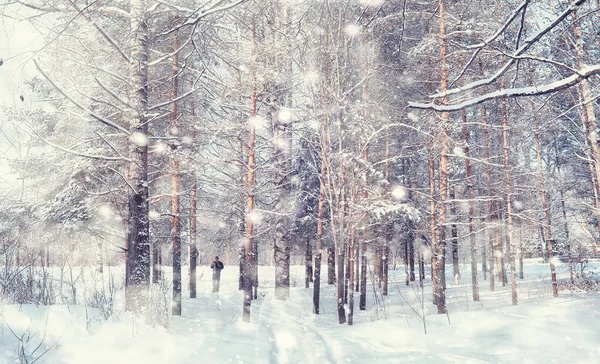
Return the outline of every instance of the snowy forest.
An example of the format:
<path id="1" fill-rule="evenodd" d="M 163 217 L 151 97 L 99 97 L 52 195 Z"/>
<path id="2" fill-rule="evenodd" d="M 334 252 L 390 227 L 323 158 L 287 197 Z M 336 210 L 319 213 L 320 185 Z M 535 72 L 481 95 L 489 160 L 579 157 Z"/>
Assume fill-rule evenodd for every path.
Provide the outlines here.
<path id="1" fill-rule="evenodd" d="M 192 363 L 208 361 L 246 363 L 315 363 L 384 362 L 455 363 L 600 361 L 600 135 L 600 0 L 0 0 L 0 363 Z M 217 256 L 224 263 L 223 276 L 212 264 Z"/>

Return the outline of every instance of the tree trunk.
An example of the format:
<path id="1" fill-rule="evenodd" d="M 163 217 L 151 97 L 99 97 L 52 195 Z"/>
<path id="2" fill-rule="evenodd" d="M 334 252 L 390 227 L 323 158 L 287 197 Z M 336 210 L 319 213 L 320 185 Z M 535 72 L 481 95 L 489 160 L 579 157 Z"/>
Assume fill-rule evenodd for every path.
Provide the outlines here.
<path id="1" fill-rule="evenodd" d="M 414 283 L 415 279 L 415 253 L 414 249 L 416 236 L 414 223 L 410 220 L 408 225 L 409 231 L 408 247 L 409 263 L 408 261 L 409 267 L 409 280 Z M 388 247 L 388 260 L 389 258 L 389 245 Z"/>
<path id="2" fill-rule="evenodd" d="M 258 241 L 255 239 L 253 239 L 252 244 L 253 248 L 252 253 L 253 258 L 252 261 L 252 267 L 251 265 L 252 271 L 251 276 L 252 276 L 251 280 L 252 284 L 252 299 L 257 299 L 258 295 L 258 283 L 259 285 L 258 274 L 259 263 L 258 256 L 259 258 L 258 251 Z M 289 268 L 289 260 L 288 260 L 283 264 L 288 264 Z M 289 259 L 289 255 L 288 253 L 287 258 Z M 289 282 L 288 285 L 289 287 Z"/>
<path id="3" fill-rule="evenodd" d="M 440 130 L 438 142 L 440 146 L 439 173 L 439 239 L 437 249 L 437 259 L 436 263 L 437 297 L 436 301 L 438 315 L 447 313 L 445 294 L 445 270 L 446 238 L 447 209 L 446 202 L 448 198 L 448 166 L 449 162 L 448 147 L 448 120 L 449 116 L 447 112 L 441 112 Z M 440 48 L 440 72 L 441 76 L 440 85 L 440 90 L 443 94 L 447 89 L 448 83 L 448 74 L 446 62 L 448 40 L 446 35 L 445 14 L 445 0 L 439 0 L 439 17 L 440 33 L 439 35 L 441 43 Z M 447 97 L 443 97 L 442 104 L 445 105 L 448 103 Z"/>
<path id="4" fill-rule="evenodd" d="M 276 97 L 279 92 L 275 92 L 269 110 L 269 115 L 274 133 L 273 140 L 274 161 L 276 164 L 275 179 L 277 186 L 278 193 L 276 205 L 278 209 L 278 213 L 276 216 L 274 251 L 275 257 L 275 298 L 282 300 L 286 300 L 289 296 L 289 270 L 290 222 L 291 184 L 289 179 L 290 175 L 288 166 L 289 162 L 289 156 L 291 149 L 290 130 L 291 125 L 286 121 L 279 120 L 280 108 L 279 103 L 282 96 Z"/>
<path id="5" fill-rule="evenodd" d="M 348 279 L 349 279 L 349 283 L 347 287 L 348 291 L 347 293 L 348 299 L 348 325 L 353 325 L 354 298 L 354 294 L 355 268 L 354 266 L 355 262 L 355 234 L 356 236 L 355 228 L 353 223 L 350 234 L 350 242 L 348 250 L 349 256 L 348 261 L 348 265 L 349 265 L 347 270 L 349 274 Z M 352 198 L 354 201 L 355 192 L 356 191 L 352 191 Z"/>
<path id="6" fill-rule="evenodd" d="M 253 295 L 253 284 L 252 280 L 253 276 L 254 248 L 253 239 L 254 241 L 254 228 L 252 219 L 254 210 L 255 168 L 256 122 L 249 122 L 249 141 L 247 145 L 247 154 L 248 158 L 247 165 L 247 190 L 246 213 L 246 242 L 245 246 L 246 258 L 243 268 L 244 300 L 243 298 L 243 322 L 250 322 L 251 312 L 251 303 Z M 256 119 L 257 107 L 256 67 L 255 61 L 253 56 L 253 68 L 251 100 L 251 120 Z M 252 42 L 252 54 L 255 54 L 255 25 L 252 24 L 251 36 Z"/>
<path id="7" fill-rule="evenodd" d="M 459 257 L 458 234 L 457 224 L 454 220 L 451 227 L 451 244 L 452 252 L 453 272 L 453 276 L 455 279 L 460 278 Z M 453 219 L 457 219 L 456 208 L 456 203 L 453 201 L 451 207 L 451 211 Z M 456 199 L 455 192 L 455 186 L 450 187 L 450 199 L 454 200 Z"/>
<path id="8" fill-rule="evenodd" d="M 344 304 L 348 304 L 349 286 L 350 284 L 351 286 L 350 279 L 350 263 L 349 261 L 351 252 L 350 251 L 350 246 L 348 243 L 345 248 L 345 264 L 344 285 Z"/>
<path id="9" fill-rule="evenodd" d="M 239 252 L 239 263 L 238 284 L 238 290 L 241 290 L 240 291 L 244 290 L 244 266 L 245 266 L 244 262 L 246 259 L 246 250 L 245 252 L 246 247 L 245 246 L 241 246 Z"/>
<path id="10" fill-rule="evenodd" d="M 556 173 L 558 177 L 559 187 L 561 202 L 561 207 L 564 226 L 565 240 L 567 250 L 571 284 L 574 284 L 573 265 L 571 253 L 570 239 L 569 232 L 569 228 L 566 210 L 565 201 L 563 181 L 562 176 L 561 169 L 561 165 L 558 148 L 555 144 L 556 164 L 557 169 Z"/>
<path id="11" fill-rule="evenodd" d="M 335 271 L 336 259 L 335 248 L 334 248 L 331 243 L 328 248 L 328 254 L 327 258 L 328 266 L 328 285 L 332 285 L 336 283 L 336 275 Z"/>
<path id="12" fill-rule="evenodd" d="M 130 115 L 130 129 L 135 133 L 130 143 L 129 156 L 132 161 L 129 165 L 128 175 L 130 182 L 128 202 L 129 211 L 128 216 L 127 252 L 126 301 L 125 310 L 143 314 L 149 304 L 150 263 L 148 180 L 148 124 L 146 120 L 148 94 L 147 90 L 148 70 L 148 27 L 145 17 L 147 6 L 146 0 L 130 0 L 130 27 L 132 34 L 133 45 L 131 49 L 131 60 L 130 77 L 132 86 L 131 103 L 135 111 Z"/>
<path id="13" fill-rule="evenodd" d="M 325 186 L 325 177 L 327 173 L 326 161 L 328 148 L 327 145 L 328 123 L 328 117 L 326 112 L 321 127 L 321 135 L 320 139 L 321 149 L 321 172 L 319 178 L 319 196 L 318 209 L 317 232 L 317 241 L 315 261 L 315 276 L 313 296 L 313 311 L 315 314 L 319 314 L 320 308 L 320 291 L 321 261 L 323 245 L 325 208 L 326 191 Z"/>
<path id="14" fill-rule="evenodd" d="M 178 148 L 178 141 L 176 140 L 171 146 L 171 171 L 172 193 L 172 225 L 171 234 L 173 261 L 173 285 L 172 289 L 173 293 L 172 314 L 180 316 L 182 307 L 182 292 L 181 241 L 180 199 L 180 178 Z M 174 100 L 178 97 L 178 84 L 179 60 L 178 53 L 179 45 L 177 31 L 174 35 L 173 49 L 174 49 L 172 69 L 173 81 L 171 99 Z M 178 106 L 177 102 L 172 102 L 171 106 L 170 125 L 170 133 L 172 137 L 178 138 Z M 174 23 L 179 22 L 177 16 Z"/>
<path id="15" fill-rule="evenodd" d="M 520 224 L 519 229 L 519 277 L 520 279 L 524 279 L 524 268 L 523 249 L 522 228 L 522 224 Z"/>
<path id="16" fill-rule="evenodd" d="M 382 276 L 381 271 L 382 273 L 381 267 L 381 263 L 382 251 L 381 247 L 377 246 L 375 250 L 375 275 L 377 284 L 380 289 L 381 287 L 381 280 Z"/>
<path id="17" fill-rule="evenodd" d="M 307 237 L 306 240 L 305 262 L 305 288 L 310 288 L 310 283 L 312 279 L 312 254 L 310 242 L 310 238 Z"/>
<path id="18" fill-rule="evenodd" d="M 345 256 L 344 252 L 345 250 L 343 242 L 338 242 L 341 246 L 337 248 L 338 254 L 336 254 L 337 258 L 337 275 L 338 279 L 337 290 L 337 301 L 338 321 L 340 325 L 346 323 L 346 320 L 344 304 L 345 304 L 344 299 L 345 295 L 344 284 L 344 264 Z"/>
<path id="19" fill-rule="evenodd" d="M 473 178 L 471 168 L 470 157 L 469 134 L 467 123 L 466 111 L 464 109 L 461 115 L 462 119 L 463 139 L 464 142 L 463 151 L 465 158 L 465 167 L 467 191 L 468 209 L 468 222 L 469 232 L 471 267 L 472 291 L 472 297 L 473 301 L 479 301 L 479 292 L 477 266 L 477 251 L 475 231 L 473 219 L 474 212 L 473 189 Z"/>
<path id="20" fill-rule="evenodd" d="M 502 98 L 501 102 L 502 118 L 502 129 L 503 139 L 504 161 L 505 179 L 506 201 L 507 227 L 507 239 L 511 281 L 511 296 L 513 305 L 517 305 L 516 274 L 515 255 L 514 257 L 515 248 L 513 242 L 513 224 L 512 201 L 510 170 L 509 149 L 508 120 L 508 114 L 507 110 L 506 99 Z M 501 88 L 504 89 L 504 80 L 501 83 Z"/>
<path id="21" fill-rule="evenodd" d="M 553 293 L 554 297 L 558 297 L 558 290 L 556 278 L 556 272 L 553 258 L 552 235 L 549 214 L 549 207 L 547 203 L 546 196 L 545 182 L 544 180 L 542 160 L 539 136 L 539 129 L 536 114 L 533 115 L 534 129 L 534 134 L 535 140 L 538 172 L 540 191 L 540 196 L 544 221 L 544 226 L 546 238 L 546 246 L 551 274 Z M 532 110 L 535 114 L 535 102 L 531 98 Z"/>
<path id="22" fill-rule="evenodd" d="M 489 132 L 487 110 L 485 106 L 481 106 L 481 116 L 483 128 L 484 150 L 484 155 L 486 163 L 486 176 L 487 198 L 488 198 L 486 219 L 485 220 L 486 224 L 485 229 L 486 233 L 485 235 L 488 240 L 482 244 L 482 269 L 484 276 L 484 281 L 486 278 L 486 274 L 489 270 L 490 278 L 490 290 L 494 291 L 493 263 L 493 255 L 494 253 L 491 235 L 487 232 L 489 228 L 492 211 L 492 178 L 490 162 L 490 149 Z M 486 246 L 490 247 L 489 251 L 490 257 L 490 266 L 488 270 L 487 264 L 488 260 L 486 254 Z M 481 59 L 479 65 L 480 72 L 483 72 L 483 67 Z"/>
<path id="23" fill-rule="evenodd" d="M 420 287 L 423 287 L 423 282 L 425 278 L 425 269 L 424 253 L 425 245 L 421 244 L 418 252 L 418 256 L 419 276 L 419 281 Z M 427 239 L 423 235 L 422 240 L 422 241 Z"/>
<path id="24" fill-rule="evenodd" d="M 408 249 L 410 239 L 408 226 L 405 226 L 406 232 L 404 241 L 402 246 L 403 246 L 404 259 L 405 275 L 405 285 L 408 286 L 410 285 L 409 264 L 409 247 Z"/>
<path id="25" fill-rule="evenodd" d="M 431 237 L 430 248 L 432 253 L 431 255 L 433 303 L 437 305 L 437 295 L 438 275 L 437 271 L 438 267 L 437 261 L 438 257 L 438 250 L 436 231 L 437 227 L 436 214 L 436 205 L 435 198 L 436 194 L 435 183 L 435 170 L 434 141 L 433 138 L 430 142 L 428 150 L 428 164 L 429 180 L 430 202 L 430 233 Z M 430 119 L 430 125 L 433 125 L 431 121 Z"/>
<path id="26" fill-rule="evenodd" d="M 388 294 L 388 281 L 389 263 L 388 265 L 389 257 L 389 245 L 385 244 L 383 248 L 382 267 L 382 295 L 387 296 Z"/>
<path id="27" fill-rule="evenodd" d="M 240 143 L 239 148 L 240 161 L 244 161 L 244 163 L 240 163 L 239 176 L 239 183 L 243 191 L 240 197 L 239 204 L 245 206 L 247 197 L 246 191 L 247 181 L 247 167 L 246 162 L 247 164 L 246 156 L 244 151 L 246 150 L 245 143 L 242 136 L 240 136 Z M 239 254 L 238 261 L 239 259 L 238 280 L 238 290 L 244 290 L 244 268 L 245 264 L 243 262 L 246 258 L 245 244 L 240 244 L 239 249 Z M 240 242 L 245 241 L 246 237 L 246 222 L 247 218 L 245 209 L 239 209 L 238 237 Z M 240 127 L 245 128 L 244 123 Z M 241 104 L 244 100 L 240 100 Z"/>
<path id="28" fill-rule="evenodd" d="M 593 96 L 589 82 L 587 79 L 583 79 L 579 84 L 584 110 L 584 121 L 586 126 L 585 130 L 589 145 L 591 149 L 594 171 L 594 175 L 596 183 L 596 195 L 600 197 L 600 146 L 598 143 L 597 121 L 595 111 L 595 103 L 591 102 Z M 573 33 L 575 37 L 576 48 L 578 67 L 583 70 L 586 66 L 585 61 L 585 53 L 578 15 L 573 11 Z"/>
<path id="29" fill-rule="evenodd" d="M 196 243 L 197 227 L 197 222 L 196 218 L 197 214 L 197 183 L 195 174 L 192 174 L 193 181 L 190 193 L 190 205 L 189 228 L 189 282 L 190 298 L 196 298 L 197 294 L 197 263 L 198 251 Z"/>
<path id="30" fill-rule="evenodd" d="M 361 258 L 361 265 L 362 267 L 360 275 L 360 291 L 359 310 L 366 310 L 366 301 L 367 279 L 367 258 L 365 252 L 366 248 L 366 243 L 365 245 L 364 240 L 360 245 L 365 247 L 365 248 L 361 248 L 362 253 Z"/>

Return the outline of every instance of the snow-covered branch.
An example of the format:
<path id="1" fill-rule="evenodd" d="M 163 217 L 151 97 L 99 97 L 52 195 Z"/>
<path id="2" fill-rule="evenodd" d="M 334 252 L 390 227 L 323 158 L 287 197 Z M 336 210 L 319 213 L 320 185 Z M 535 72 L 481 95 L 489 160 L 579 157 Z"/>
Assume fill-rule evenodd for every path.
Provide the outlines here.
<path id="1" fill-rule="evenodd" d="M 237 6 L 247 1 L 248 0 L 238 0 L 230 4 L 226 4 L 228 0 L 218 0 L 207 9 L 203 10 L 202 9 L 205 5 L 200 8 L 193 11 L 187 15 L 187 19 L 180 24 L 159 35 L 162 36 L 170 34 L 184 27 L 189 26 L 196 25 L 199 21 L 208 16 L 216 13 L 228 10 Z M 176 9 L 179 7 L 169 4 L 163 1 L 159 3 Z M 185 10 L 183 9 L 177 9 L 179 10 Z"/>
<path id="2" fill-rule="evenodd" d="M 90 6 L 86 6 L 86 8 L 80 10 L 76 3 L 74 1 L 70 1 L 71 5 L 76 9 L 78 13 L 82 15 L 85 19 L 91 23 L 94 27 L 102 36 L 119 54 L 126 62 L 131 63 L 131 59 L 108 33 L 103 30 L 94 20 L 85 13 L 85 9 Z"/>
<path id="3" fill-rule="evenodd" d="M 592 76 L 600 74 L 600 64 L 584 68 L 577 73 L 558 81 L 552 83 L 539 86 L 533 86 L 529 87 L 504 89 L 479 96 L 460 103 L 449 105 L 441 105 L 433 103 L 423 103 L 409 102 L 409 107 L 420 109 L 434 110 L 441 112 L 457 111 L 494 99 L 509 97 L 528 96 L 534 96 L 557 92 L 571 87 Z"/>
<path id="4" fill-rule="evenodd" d="M 76 106 L 80 109 L 85 112 L 90 116 L 104 124 L 120 131 L 126 134 L 130 134 L 129 130 L 128 130 L 113 122 L 96 113 L 75 100 L 71 97 L 57 84 L 45 73 L 39 65 L 35 59 L 33 62 L 38 70 L 49 83 L 59 92 Z"/>
<path id="5" fill-rule="evenodd" d="M 518 57 L 522 55 L 527 51 L 545 35 L 559 24 L 572 13 L 577 10 L 579 6 L 583 4 L 587 0 L 576 0 L 551 23 L 524 41 L 522 46 L 516 50 L 504 66 L 503 66 L 490 77 L 467 84 L 461 87 L 451 89 L 431 95 L 430 98 L 442 98 L 454 94 L 474 89 L 491 84 L 496 81 L 510 69 L 517 61 Z"/>
<path id="6" fill-rule="evenodd" d="M 200 87 L 196 88 L 194 88 L 174 99 L 157 104 L 149 107 L 147 111 L 151 111 L 171 104 L 175 102 L 177 102 L 189 96 L 194 93 L 200 89 Z M 203 75 L 200 75 L 193 84 L 195 85 L 202 76 Z"/>
<path id="7" fill-rule="evenodd" d="M 108 161 L 129 161 L 128 159 L 121 156 L 108 156 L 92 154 L 85 153 L 70 149 L 51 142 L 44 138 L 40 135 L 34 130 L 27 130 L 19 125 L 15 125 L 23 130 L 32 137 L 36 137 L 44 143 L 51 147 L 65 152 L 74 155 L 85 158 Z"/>

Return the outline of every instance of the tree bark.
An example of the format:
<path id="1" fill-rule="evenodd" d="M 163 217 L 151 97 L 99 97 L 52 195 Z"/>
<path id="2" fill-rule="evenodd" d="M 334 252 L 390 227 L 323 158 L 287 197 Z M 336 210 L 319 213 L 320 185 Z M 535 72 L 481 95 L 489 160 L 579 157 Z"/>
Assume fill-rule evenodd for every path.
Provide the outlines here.
<path id="1" fill-rule="evenodd" d="M 247 167 L 247 189 L 246 212 L 246 242 L 245 246 L 246 258 L 243 269 L 244 298 L 243 301 L 243 315 L 242 317 L 244 322 L 250 322 L 251 312 L 251 303 L 253 295 L 253 284 L 252 280 L 253 276 L 254 248 L 253 239 L 254 241 L 254 227 L 252 219 L 254 209 L 255 165 L 256 126 L 254 121 L 257 113 L 257 99 L 258 97 L 256 85 L 256 68 L 255 59 L 253 56 L 253 67 L 251 99 L 251 121 L 249 124 L 249 140 L 247 146 L 247 154 L 248 158 Z M 255 25 L 252 24 L 251 32 L 252 46 L 252 54 L 255 54 Z"/>
<path id="2" fill-rule="evenodd" d="M 171 168 L 172 200 L 172 226 L 171 230 L 173 273 L 172 281 L 173 281 L 172 291 L 173 295 L 172 312 L 173 315 L 181 315 L 182 303 L 182 292 L 181 241 L 180 199 L 180 179 L 178 149 L 178 139 L 171 146 Z M 173 49 L 174 49 L 172 69 L 173 82 L 172 86 L 171 99 L 174 100 L 178 97 L 178 83 L 179 61 L 178 52 L 179 44 L 177 32 L 174 33 Z M 178 103 L 173 101 L 171 105 L 170 126 L 170 133 L 172 137 L 178 137 Z M 174 23 L 179 21 L 177 16 Z"/>
<path id="3" fill-rule="evenodd" d="M 513 305 L 517 305 L 516 275 L 515 254 L 514 256 L 515 248 L 513 242 L 513 224 L 512 201 L 510 170 L 508 123 L 508 114 L 506 102 L 506 99 L 502 99 L 501 103 L 502 117 L 502 130 L 503 138 L 504 160 L 505 180 L 506 198 L 507 230 L 507 237 L 511 282 L 511 296 Z M 502 87 L 504 86 L 504 82 L 502 82 Z"/>
<path id="4" fill-rule="evenodd" d="M 486 245 L 491 247 L 491 242 L 492 240 L 489 233 L 487 233 L 490 224 L 492 203 L 491 198 L 492 198 L 491 191 L 492 190 L 491 183 L 491 167 L 489 163 L 490 158 L 489 130 L 488 125 L 487 110 L 485 106 L 481 106 L 481 115 L 483 127 L 484 153 L 485 161 L 489 164 L 486 164 L 486 182 L 488 203 L 487 204 L 487 212 L 485 220 L 486 225 L 484 230 L 486 239 L 482 245 L 482 269 L 485 281 L 487 272 L 490 271 L 490 277 L 492 275 L 491 271 L 492 267 L 487 267 Z M 490 289 L 494 291 L 493 277 L 491 277 L 490 285 Z M 481 72 L 483 68 L 481 61 L 480 60 L 479 66 Z M 493 250 L 489 249 L 490 256 L 493 256 Z M 493 261 L 491 257 L 489 262 Z"/>
<path id="5" fill-rule="evenodd" d="M 146 0 L 130 0 L 130 29 L 132 33 L 132 38 L 130 78 L 132 86 L 131 101 L 134 110 L 130 116 L 130 129 L 139 140 L 132 140 L 130 144 L 129 155 L 132 161 L 129 166 L 128 176 L 130 181 L 128 204 L 129 209 L 128 220 L 127 254 L 126 299 L 125 309 L 140 314 L 145 312 L 149 304 L 150 262 L 148 180 L 148 145 L 146 141 L 148 136 L 148 124 L 146 120 L 148 94 L 147 90 L 148 70 L 148 27 L 145 17 L 147 6 Z"/>
<path id="6" fill-rule="evenodd" d="M 355 274 L 355 245 L 356 229 L 355 227 L 357 223 L 356 219 L 352 219 L 350 231 L 350 243 L 348 249 L 349 256 L 348 259 L 348 280 L 349 282 L 346 288 L 347 289 L 348 303 L 348 325 L 353 325 L 354 300 Z M 351 191 L 351 199 L 352 205 L 351 209 L 353 210 L 355 205 L 356 199 L 356 190 L 355 186 L 356 180 L 355 176 L 353 176 Z M 354 211 L 352 211 L 350 216 L 354 216 Z"/>
<path id="7" fill-rule="evenodd" d="M 453 272 L 453 276 L 455 279 L 458 278 L 460 279 L 459 256 L 458 234 L 458 230 L 457 226 L 456 221 L 452 222 L 451 229 L 451 242 L 452 254 Z M 456 209 L 456 205 L 455 201 L 452 201 L 451 210 L 454 221 L 457 218 Z M 455 186 L 450 187 L 450 200 L 456 200 L 455 190 Z"/>
<path id="8" fill-rule="evenodd" d="M 345 291 L 344 278 L 345 274 L 344 270 L 345 250 L 343 246 L 341 246 L 335 250 L 338 250 L 337 257 L 337 275 L 338 279 L 337 290 L 337 301 L 338 321 L 340 325 L 346 323 L 346 320 L 344 304 Z M 339 244 L 343 245 L 343 241 Z"/>
<path id="9" fill-rule="evenodd" d="M 540 197 L 544 221 L 544 227 L 546 238 L 546 246 L 550 268 L 553 292 L 554 297 L 558 297 L 558 290 L 556 278 L 556 272 L 553 258 L 552 235 L 549 214 L 549 207 L 546 198 L 546 192 L 543 171 L 542 159 L 540 143 L 538 121 L 536 115 L 533 115 L 534 129 L 534 133 L 536 148 L 536 152 L 538 173 L 540 190 Z M 535 102 L 531 98 L 532 110 L 535 114 Z"/>
<path id="10" fill-rule="evenodd" d="M 198 251 L 196 243 L 197 227 L 197 182 L 195 174 L 191 173 L 193 179 L 190 194 L 190 205 L 189 228 L 189 282 L 190 298 L 196 298 L 197 294 L 197 263 Z"/>
<path id="11" fill-rule="evenodd" d="M 306 239 L 305 261 L 305 288 L 310 288 L 310 284 L 312 277 L 312 254 L 310 242 L 310 238 L 308 236 Z"/>
<path id="12" fill-rule="evenodd" d="M 321 257 L 322 257 L 324 230 L 325 208 L 326 191 L 325 186 L 325 177 L 327 173 L 326 161 L 328 149 L 327 137 L 328 131 L 328 115 L 326 112 L 322 121 L 321 130 L 320 142 L 321 152 L 321 169 L 319 179 L 319 196 L 318 209 L 317 232 L 317 241 L 315 261 L 315 273 L 313 297 L 313 312 L 319 315 L 320 309 Z"/>
<path id="13" fill-rule="evenodd" d="M 594 173 L 596 184 L 596 196 L 600 196 L 600 146 L 598 143 L 598 137 L 597 122 L 594 103 L 590 102 L 593 98 L 589 80 L 585 79 L 580 82 L 580 88 L 584 111 L 584 118 L 586 135 L 591 151 L 593 161 Z M 585 53 L 579 20 L 577 13 L 573 11 L 573 33 L 575 37 L 576 48 L 578 67 L 582 68 L 582 69 L 586 67 L 585 60 Z"/>
<path id="14" fill-rule="evenodd" d="M 469 134 L 467 123 L 466 111 L 463 110 L 461 114 L 464 146 L 463 147 L 463 151 L 465 158 L 465 167 L 467 191 L 468 209 L 468 222 L 470 247 L 472 291 L 472 297 L 473 301 L 479 301 L 479 292 L 477 266 L 477 250 L 474 224 L 473 219 L 474 212 L 473 189 L 473 180 L 470 157 Z"/>
<path id="15" fill-rule="evenodd" d="M 433 303 L 437 305 L 437 298 L 438 272 L 437 274 L 438 265 L 437 261 L 438 257 L 437 233 L 436 208 L 436 203 L 435 198 L 436 194 L 435 181 L 435 170 L 434 141 L 433 138 L 430 142 L 428 150 L 428 163 L 429 181 L 430 203 L 430 232 L 431 240 L 430 244 L 431 254 L 432 279 Z M 431 119 L 429 124 L 432 125 Z"/>
<path id="16" fill-rule="evenodd" d="M 272 139 L 273 143 L 273 160 L 275 164 L 275 181 L 277 190 L 276 205 L 277 211 L 275 225 L 274 255 L 275 261 L 275 298 L 282 300 L 286 300 L 289 296 L 289 277 L 290 225 L 291 227 L 290 218 L 291 190 L 290 173 L 288 165 L 292 146 L 291 137 L 291 123 L 279 119 L 281 106 L 283 99 L 282 91 L 274 90 L 270 101 L 269 116 L 274 134 Z"/>
<path id="17" fill-rule="evenodd" d="M 570 275 L 570 280 L 571 284 L 574 284 L 574 278 L 573 263 L 571 253 L 570 238 L 568 220 L 567 216 L 565 203 L 564 188 L 561 170 L 561 165 L 558 148 L 555 144 L 556 164 L 557 169 L 556 173 L 558 178 L 560 195 L 561 201 L 561 207 L 564 226 L 565 240 L 567 251 L 569 267 Z"/>
<path id="18" fill-rule="evenodd" d="M 327 259 L 328 265 L 328 285 L 332 285 L 336 283 L 336 274 L 335 270 L 336 264 L 336 259 L 335 248 L 334 248 L 331 243 L 328 247 L 327 253 L 328 253 Z"/>
<path id="19" fill-rule="evenodd" d="M 437 253 L 437 261 L 438 269 L 436 269 L 437 275 L 437 310 L 438 314 L 447 314 L 445 294 L 445 273 L 446 235 L 447 211 L 446 202 L 448 198 L 448 167 L 449 161 L 448 148 L 448 120 L 449 116 L 447 112 L 442 112 L 439 139 L 440 150 L 439 171 L 439 237 Z M 439 12 L 440 38 L 441 42 L 440 51 L 440 70 L 441 77 L 440 86 L 440 90 L 443 94 L 447 90 L 448 82 L 448 74 L 446 62 L 447 52 L 447 38 L 445 20 L 445 0 L 438 0 Z M 442 98 L 442 105 L 448 105 L 447 97 Z"/>

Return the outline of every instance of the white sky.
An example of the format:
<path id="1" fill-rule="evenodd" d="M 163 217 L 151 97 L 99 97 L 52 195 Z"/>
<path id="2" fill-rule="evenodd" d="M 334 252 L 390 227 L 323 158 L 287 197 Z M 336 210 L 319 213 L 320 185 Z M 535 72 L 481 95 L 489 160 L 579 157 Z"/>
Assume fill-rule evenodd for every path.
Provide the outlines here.
<path id="1" fill-rule="evenodd" d="M 11 106 L 16 106 L 22 103 L 19 97 L 22 94 L 27 94 L 27 89 L 23 85 L 23 81 L 26 77 L 26 72 L 31 72 L 31 59 L 34 49 L 38 49 L 42 43 L 42 37 L 36 30 L 24 21 L 16 21 L 10 18 L 0 16 L 0 58 L 4 59 L 4 64 L 0 68 L 0 105 Z"/>

